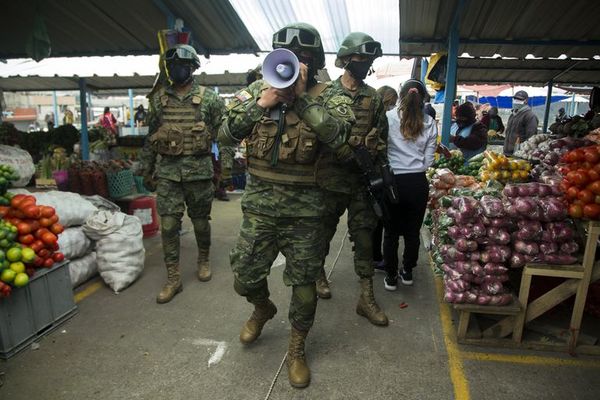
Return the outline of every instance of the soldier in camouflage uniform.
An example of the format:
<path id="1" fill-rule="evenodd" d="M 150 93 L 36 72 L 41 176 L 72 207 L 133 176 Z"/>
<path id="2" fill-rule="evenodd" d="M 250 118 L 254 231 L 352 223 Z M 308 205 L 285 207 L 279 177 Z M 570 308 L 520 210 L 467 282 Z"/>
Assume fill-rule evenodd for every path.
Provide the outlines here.
<path id="1" fill-rule="evenodd" d="M 213 168 L 211 158 L 211 145 L 219 127 L 224 109 L 224 102 L 215 92 L 200 85 L 191 73 L 201 65 L 193 47 L 186 45 L 177 45 L 164 53 L 168 83 L 160 86 L 149 95 L 149 111 L 148 118 L 149 132 L 141 157 L 145 187 L 157 193 L 157 211 L 161 218 L 161 229 L 164 258 L 167 269 L 167 281 L 157 298 L 157 303 L 166 303 L 182 290 L 179 265 L 180 247 L 179 232 L 185 207 L 192 222 L 198 249 L 198 279 L 203 282 L 212 279 L 209 263 L 210 231 L 209 221 L 214 190 L 213 181 Z"/>
<path id="2" fill-rule="evenodd" d="M 315 177 L 315 163 L 323 148 L 339 149 L 344 147 L 354 119 L 347 97 L 332 95 L 327 84 L 317 83 L 314 77 L 318 69 L 323 68 L 325 61 L 320 36 L 314 27 L 301 22 L 286 26 L 274 34 L 273 47 L 291 49 L 301 62 L 299 78 L 293 86 L 285 89 L 276 89 L 260 79 L 235 95 L 219 132 L 219 141 L 233 144 L 247 138 L 249 180 L 242 201 L 243 219 L 238 239 L 230 255 L 236 292 L 254 305 L 254 311 L 240 332 L 240 342 L 250 344 L 258 338 L 265 323 L 277 313 L 276 306 L 270 301 L 267 280 L 272 264 L 280 251 L 287 258 L 283 275 L 284 283 L 292 288 L 292 296 L 289 312 L 291 331 L 287 360 L 289 381 L 293 387 L 306 387 L 310 381 L 310 372 L 304 356 L 305 339 L 314 321 L 317 302 L 315 282 L 318 276 L 324 254 L 322 218 L 325 214 L 323 192 L 318 188 Z M 278 123 L 270 112 L 279 109 L 281 104 L 287 104 L 287 111 Z"/>
<path id="3" fill-rule="evenodd" d="M 344 161 L 332 151 L 324 151 L 317 165 L 317 180 L 326 193 L 325 199 L 328 212 L 325 222 L 327 250 L 336 230 L 341 215 L 348 209 L 348 225 L 350 237 L 353 242 L 355 272 L 359 276 L 361 290 L 356 310 L 358 314 L 367 318 L 371 323 L 381 326 L 388 326 L 388 319 L 375 300 L 373 290 L 372 242 L 371 237 L 377 223 L 377 218 L 367 191 L 365 177 L 354 159 Z M 345 69 L 344 74 L 331 84 L 334 91 L 344 95 L 349 99 L 356 120 L 348 142 L 351 147 L 356 148 L 361 147 L 369 152 L 374 162 L 385 163 L 386 157 L 386 141 L 388 130 L 388 125 L 382 100 L 376 90 L 363 82 L 374 60 L 381 55 L 381 45 L 368 35 L 360 32 L 352 32 L 345 38 L 337 54 L 336 66 Z M 321 268 L 320 278 L 317 282 L 317 292 L 320 298 L 331 298 L 331 293 L 324 269 Z"/>

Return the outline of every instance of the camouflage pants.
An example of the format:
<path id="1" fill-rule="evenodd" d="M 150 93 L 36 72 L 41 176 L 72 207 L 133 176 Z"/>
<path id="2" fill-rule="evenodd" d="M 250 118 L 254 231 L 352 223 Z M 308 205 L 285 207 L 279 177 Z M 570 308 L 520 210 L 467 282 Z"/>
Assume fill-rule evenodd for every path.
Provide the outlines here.
<path id="1" fill-rule="evenodd" d="M 340 217 L 348 210 L 348 227 L 350 235 L 350 239 L 353 243 L 355 273 L 362 278 L 372 277 L 374 273 L 372 262 L 373 252 L 372 234 L 377 224 L 378 219 L 373 210 L 372 205 L 365 191 L 363 190 L 357 190 L 352 193 L 342 193 L 329 191 L 325 191 L 325 201 L 327 214 L 324 220 L 325 224 L 325 235 L 326 245 L 325 254 L 328 254 L 331 240 L 335 234 Z"/>
<path id="2" fill-rule="evenodd" d="M 189 182 L 177 182 L 159 177 L 157 187 L 157 211 L 161 218 L 161 230 L 164 258 L 165 264 L 179 264 L 180 244 L 179 236 L 183 214 L 186 208 L 193 225 L 196 241 L 198 248 L 206 249 L 210 248 L 210 225 L 209 221 L 214 191 L 214 186 L 210 180 L 205 180 Z"/>
<path id="3" fill-rule="evenodd" d="M 280 251 L 287 259 L 283 274 L 284 283 L 288 286 L 293 286 L 293 291 L 289 314 L 290 321 L 297 329 L 308 330 L 312 325 L 316 308 L 316 291 L 314 283 L 318 278 L 323 256 L 322 223 L 319 218 L 307 217 L 294 218 L 290 217 L 272 217 L 245 212 L 243 218 L 238 239 L 230 254 L 230 259 L 235 281 L 234 289 L 251 303 L 269 297 L 267 278 L 270 273 L 272 264 Z"/>

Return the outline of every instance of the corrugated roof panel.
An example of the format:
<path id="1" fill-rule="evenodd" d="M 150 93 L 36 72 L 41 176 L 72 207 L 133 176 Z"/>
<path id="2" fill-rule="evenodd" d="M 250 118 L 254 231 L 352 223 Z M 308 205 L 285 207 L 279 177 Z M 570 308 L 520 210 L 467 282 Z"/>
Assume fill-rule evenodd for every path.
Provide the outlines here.
<path id="1" fill-rule="evenodd" d="M 26 58 L 25 46 L 32 26 L 35 13 L 35 4 L 39 4 L 39 9 L 45 20 L 52 47 L 52 57 L 69 56 L 78 56 L 158 54 L 157 30 L 167 28 L 167 16 L 161 11 L 154 0 L 89 0 L 76 2 L 69 0 L 49 0 L 41 2 L 23 1 L 3 2 L 2 13 L 0 13 L 0 58 Z M 192 35 L 211 54 L 245 53 L 258 51 L 258 46 L 245 27 L 229 2 L 220 0 L 163 0 L 172 13 L 184 21 L 184 26 L 192 31 Z"/>
<path id="2" fill-rule="evenodd" d="M 539 57 L 557 57 L 564 54 L 570 57 L 590 57 L 600 53 L 600 48 L 597 44 L 600 39 L 600 25 L 597 20 L 600 13 L 600 1 L 572 0 L 564 4 L 551 4 L 544 0 L 502 0 L 465 0 L 465 5 L 461 14 L 460 36 L 462 41 L 458 53 L 466 52 L 474 56 L 491 56 L 495 54 L 522 58 L 529 54 L 533 54 Z M 427 1 L 400 0 L 400 50 L 402 56 L 421 56 L 445 49 L 449 30 L 458 1 L 431 0 Z M 593 46 L 575 43 L 569 41 L 592 41 Z M 506 41 L 513 41 L 510 45 Z"/>
<path id="3" fill-rule="evenodd" d="M 398 54 L 398 25 L 399 21 L 397 0 L 261 0 L 231 0 L 232 4 L 259 45 L 262 51 L 271 51 L 272 34 L 278 29 L 287 24 L 298 21 L 309 23 L 317 28 L 322 37 L 325 53 L 336 53 L 341 42 L 346 35 L 353 31 L 362 31 L 371 35 L 377 40 L 382 42 L 384 54 Z"/>

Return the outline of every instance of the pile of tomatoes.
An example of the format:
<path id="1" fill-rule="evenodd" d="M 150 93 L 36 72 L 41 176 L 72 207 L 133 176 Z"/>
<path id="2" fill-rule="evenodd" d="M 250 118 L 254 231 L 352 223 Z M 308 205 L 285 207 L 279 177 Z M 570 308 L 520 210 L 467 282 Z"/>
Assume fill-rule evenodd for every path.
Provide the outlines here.
<path id="1" fill-rule="evenodd" d="M 36 257 L 33 262 L 34 266 L 39 268 L 43 267 L 47 268 L 51 268 L 55 262 L 60 262 L 64 260 L 64 255 L 59 252 L 58 235 L 64 231 L 64 227 L 59 222 L 59 218 L 53 207 L 36 204 L 36 200 L 34 196 L 21 194 L 13 195 L 9 206 L 0 207 L 0 217 L 9 222 L 16 227 L 18 232 L 17 241 L 23 245 L 29 247 L 34 250 Z"/>
<path id="2" fill-rule="evenodd" d="M 563 181 L 561 185 L 569 202 L 569 215 L 573 218 L 584 218 L 594 220 L 600 219 L 600 145 L 594 145 L 573 150 L 563 155 L 561 159 L 562 165 L 558 168 L 563 177 Z"/>

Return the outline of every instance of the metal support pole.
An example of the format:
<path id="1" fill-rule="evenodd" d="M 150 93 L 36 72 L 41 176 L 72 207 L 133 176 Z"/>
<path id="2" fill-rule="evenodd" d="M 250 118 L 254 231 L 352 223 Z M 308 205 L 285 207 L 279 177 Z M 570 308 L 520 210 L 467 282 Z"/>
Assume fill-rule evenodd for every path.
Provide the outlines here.
<path id="1" fill-rule="evenodd" d="M 92 100 L 91 96 L 91 92 L 88 92 L 87 95 L 87 105 L 89 112 L 89 119 L 90 121 L 94 121 L 95 120 L 95 116 L 94 114 Z"/>
<path id="2" fill-rule="evenodd" d="M 81 152 L 81 156 L 82 160 L 89 160 L 89 144 L 88 140 L 87 117 L 87 112 L 86 95 L 87 91 L 85 78 L 79 78 L 80 103 L 81 123 L 80 146 Z"/>
<path id="3" fill-rule="evenodd" d="M 133 91 L 132 89 L 128 89 L 129 100 L 130 116 L 130 122 L 131 132 L 133 135 L 135 131 L 134 118 L 134 106 L 133 95 Z"/>
<path id="4" fill-rule="evenodd" d="M 425 82 L 425 78 L 426 76 L 429 63 L 425 57 L 422 57 L 421 60 L 421 74 L 420 78 L 422 82 Z"/>
<path id="5" fill-rule="evenodd" d="M 452 104 L 456 96 L 457 72 L 457 64 L 459 40 L 460 15 L 464 6 L 464 0 L 459 0 L 450 29 L 448 42 L 447 69 L 445 92 L 442 126 L 442 135 L 441 140 L 442 144 L 448 146 L 450 142 L 449 142 L 451 123 L 451 118 Z"/>
<path id="6" fill-rule="evenodd" d="M 53 101 L 53 105 L 54 123 L 54 127 L 56 127 L 60 125 L 59 122 L 59 117 L 57 99 L 57 95 L 55 90 L 54 89 L 52 97 Z"/>
<path id="7" fill-rule="evenodd" d="M 542 133 L 546 133 L 547 132 L 549 117 L 551 101 L 553 85 L 553 80 L 548 81 L 548 90 L 546 99 L 544 116 Z"/>

